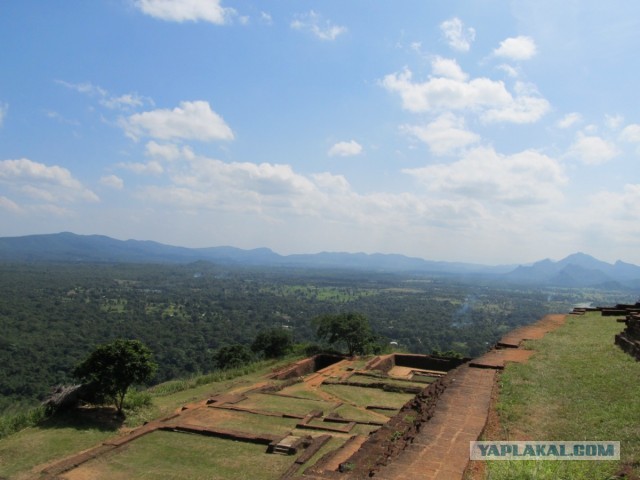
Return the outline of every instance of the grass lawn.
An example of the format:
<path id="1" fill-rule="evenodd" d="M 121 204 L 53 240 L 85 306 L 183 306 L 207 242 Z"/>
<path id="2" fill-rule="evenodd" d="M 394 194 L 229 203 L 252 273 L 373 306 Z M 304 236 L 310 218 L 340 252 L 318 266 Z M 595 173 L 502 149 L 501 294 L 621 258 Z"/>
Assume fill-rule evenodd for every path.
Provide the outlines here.
<path id="1" fill-rule="evenodd" d="M 225 417 L 215 423 L 218 427 L 250 433 L 259 434 L 285 434 L 295 428 L 299 420 L 259 415 L 237 411 L 226 412 Z"/>
<path id="2" fill-rule="evenodd" d="M 93 447 L 108 438 L 116 435 L 116 430 L 104 425 L 67 416 L 59 419 L 50 419 L 35 427 L 27 428 L 17 433 L 0 440 L 0 477 L 13 479 L 32 478 L 33 475 L 29 473 L 32 468 L 49 461 L 67 456 L 75 452 Z"/>
<path id="3" fill-rule="evenodd" d="M 303 473 L 307 469 L 314 465 L 326 454 L 333 451 L 338 449 L 340 447 L 347 441 L 346 437 L 333 436 L 319 451 L 314 454 L 308 462 L 301 466 L 296 475 L 299 475 Z"/>
<path id="4" fill-rule="evenodd" d="M 384 422 L 387 420 L 382 416 L 376 412 L 369 410 L 360 409 L 352 406 L 348 404 L 344 404 L 336 409 L 335 408 L 335 413 L 340 414 L 343 418 L 358 421 L 367 422 L 371 421 L 376 422 Z"/>
<path id="5" fill-rule="evenodd" d="M 33 476 L 30 471 L 35 467 L 95 446 L 108 438 L 117 436 L 117 428 L 110 428 L 97 422 L 75 417 L 69 414 L 49 419 L 37 426 L 25 429 L 0 440 L 0 476 L 14 479 L 29 478 Z M 168 415 L 184 404 L 198 400 L 202 400 L 213 394 L 253 384 L 274 368 L 292 361 L 289 359 L 281 362 L 266 362 L 253 372 L 245 376 L 201 384 L 199 382 L 208 378 L 207 376 L 191 379 L 168 382 L 167 385 L 184 383 L 186 387 L 193 387 L 167 394 L 163 393 L 162 385 L 150 390 L 154 405 L 134 412 L 129 412 L 125 425 L 131 428 L 140 425 L 146 421 Z"/>
<path id="6" fill-rule="evenodd" d="M 190 478 L 188 479 L 226 480 L 230 478 L 252 480 L 276 480 L 293 462 L 296 457 L 266 453 L 266 446 L 243 442 L 239 442 L 197 435 L 157 431 L 141 438 L 125 447 L 121 452 L 91 461 L 64 476 L 69 479 L 80 478 L 90 478 L 96 480 L 117 480 L 150 479 L 165 480 Z"/>
<path id="7" fill-rule="evenodd" d="M 314 389 L 312 389 L 303 383 L 299 383 L 282 389 L 279 393 L 283 395 L 287 395 L 304 398 L 312 400 L 323 400 L 323 397 L 317 393 Z"/>
<path id="8" fill-rule="evenodd" d="M 614 335 L 623 329 L 623 325 L 611 317 L 604 317 L 594 313 L 583 316 L 568 316 L 566 324 L 542 338 L 529 344 L 537 353 L 525 364 L 508 364 L 502 375 L 498 409 L 502 432 L 498 440 L 621 441 L 621 461 L 498 461 L 488 462 L 486 477 L 492 479 L 566 479 L 577 480 L 608 479 L 625 467 L 640 476 L 640 364 L 613 344 Z"/>
<path id="9" fill-rule="evenodd" d="M 321 410 L 324 412 L 328 412 L 335 408 L 336 404 L 322 400 L 302 399 L 295 399 L 273 395 L 261 394 L 250 394 L 248 399 L 236 404 L 241 408 L 261 410 L 279 413 L 287 413 L 301 415 L 305 415 L 314 410 Z"/>
<path id="10" fill-rule="evenodd" d="M 415 397 L 415 395 L 402 393 L 388 392 L 375 388 L 358 387 L 339 385 L 321 385 L 321 389 L 339 398 L 343 399 L 347 402 L 361 406 L 365 406 L 372 405 L 390 407 L 400 409 L 406 402 Z"/>

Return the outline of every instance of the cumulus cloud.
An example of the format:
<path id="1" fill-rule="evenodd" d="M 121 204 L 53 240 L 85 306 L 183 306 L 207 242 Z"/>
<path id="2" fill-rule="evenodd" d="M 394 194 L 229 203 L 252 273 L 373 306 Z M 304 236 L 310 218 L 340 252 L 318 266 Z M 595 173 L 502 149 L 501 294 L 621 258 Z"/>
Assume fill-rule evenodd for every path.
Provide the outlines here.
<path id="1" fill-rule="evenodd" d="M 448 59 L 437 56 L 432 62 L 432 72 L 434 76 L 442 77 L 464 82 L 468 79 L 468 75 L 463 71 L 455 59 Z"/>
<path id="2" fill-rule="evenodd" d="M 329 149 L 328 154 L 330 156 L 340 156 L 344 157 L 351 156 L 356 156 L 362 153 L 363 148 L 359 143 L 354 140 L 348 142 L 344 141 L 336 143 Z"/>
<path id="3" fill-rule="evenodd" d="M 291 23 L 290 27 L 295 30 L 309 32 L 319 39 L 327 41 L 333 41 L 340 35 L 346 33 L 347 27 L 335 25 L 328 20 L 324 20 L 321 15 L 311 10 L 310 12 L 302 14 L 298 14 Z"/>
<path id="4" fill-rule="evenodd" d="M 630 124 L 625 127 L 620 134 L 620 139 L 627 142 L 636 143 L 640 143 L 640 124 Z"/>
<path id="5" fill-rule="evenodd" d="M 582 117 L 579 113 L 574 112 L 567 114 L 561 119 L 557 122 L 557 126 L 562 129 L 566 129 L 582 121 Z"/>
<path id="6" fill-rule="evenodd" d="M 172 110 L 166 109 L 160 109 L 134 114 L 126 118 L 121 118 L 119 122 L 127 135 L 136 141 L 141 137 L 145 136 L 163 140 L 198 140 L 203 141 L 226 140 L 232 140 L 234 135 L 231 129 L 225 122 L 222 117 L 212 110 L 208 102 L 204 101 L 185 101 Z"/>
<path id="7" fill-rule="evenodd" d="M 624 122 L 624 118 L 623 116 L 618 114 L 616 115 L 605 114 L 605 125 L 611 130 L 617 130 Z"/>
<path id="8" fill-rule="evenodd" d="M 412 112 L 438 112 L 450 110 L 467 110 L 479 112 L 482 119 L 488 122 L 532 123 L 537 121 L 550 110 L 550 106 L 548 102 L 537 94 L 531 86 L 518 82 L 515 89 L 516 97 L 510 93 L 503 82 L 484 78 L 466 80 L 458 73 L 454 75 L 458 78 L 435 76 L 424 82 L 415 82 L 409 69 L 385 76 L 381 83 L 389 91 L 399 94 L 404 108 Z M 434 62 L 437 66 L 438 71 L 442 72 L 441 62 L 437 58 Z M 455 73 L 450 64 L 449 72 Z"/>
<path id="9" fill-rule="evenodd" d="M 465 28 L 464 23 L 459 18 L 455 17 L 445 21 L 440 24 L 440 28 L 448 44 L 452 49 L 463 52 L 469 51 L 472 43 L 475 39 L 475 30 L 472 28 Z"/>
<path id="10" fill-rule="evenodd" d="M 229 22 L 236 13 L 235 9 L 223 7 L 221 0 L 135 0 L 134 4 L 139 10 L 148 15 L 155 18 L 167 21 L 181 22 L 192 21 L 203 21 L 218 25 L 222 25 Z"/>
<path id="11" fill-rule="evenodd" d="M 503 155 L 488 147 L 479 147 L 468 151 L 456 162 L 449 164 L 439 164 L 413 169 L 406 169 L 402 171 L 412 176 L 424 185 L 427 190 L 472 199 L 483 202 L 493 202 L 510 205 L 533 205 L 554 202 L 562 198 L 561 186 L 567 181 L 562 168 L 558 161 L 535 151 L 529 150 L 511 155 Z"/>
<path id="12" fill-rule="evenodd" d="M 424 126 L 412 125 L 404 125 L 400 129 L 426 143 L 429 147 L 432 153 L 439 156 L 454 153 L 459 150 L 479 141 L 480 139 L 479 135 L 467 130 L 465 126 L 464 118 L 458 117 L 451 113 L 446 113 L 441 115 L 434 121 Z"/>
<path id="13" fill-rule="evenodd" d="M 100 182 L 104 186 L 118 190 L 124 189 L 124 181 L 120 178 L 115 175 L 109 175 L 101 177 Z"/>
<path id="14" fill-rule="evenodd" d="M 543 117 L 550 109 L 549 103 L 546 99 L 542 98 L 532 85 L 516 82 L 514 89 L 516 96 L 507 105 L 502 105 L 487 109 L 482 116 L 483 120 L 489 122 L 532 123 Z"/>
<path id="15" fill-rule="evenodd" d="M 577 159 L 587 165 L 598 165 L 610 161 L 620 153 L 614 144 L 598 136 L 585 135 L 581 131 L 574 142 L 569 148 L 566 156 Z"/>
<path id="16" fill-rule="evenodd" d="M 535 42 L 531 37 L 525 36 L 520 36 L 516 37 L 508 38 L 501 42 L 499 47 L 494 50 L 493 54 L 498 57 L 506 58 L 512 60 L 528 60 L 535 56 L 537 52 L 537 48 Z"/>
<path id="17" fill-rule="evenodd" d="M 49 203 L 99 201 L 98 196 L 93 192 L 82 185 L 80 181 L 74 178 L 69 170 L 59 166 L 49 166 L 24 158 L 16 160 L 8 160 L 0 161 L 0 183 L 5 185 L 11 190 L 30 199 L 44 201 Z"/>
<path id="18" fill-rule="evenodd" d="M 174 144 L 160 144 L 154 141 L 151 141 L 146 144 L 145 153 L 147 156 L 160 158 L 170 162 L 182 158 L 193 158 L 194 156 L 193 152 L 190 147 L 186 146 L 181 147 Z"/>

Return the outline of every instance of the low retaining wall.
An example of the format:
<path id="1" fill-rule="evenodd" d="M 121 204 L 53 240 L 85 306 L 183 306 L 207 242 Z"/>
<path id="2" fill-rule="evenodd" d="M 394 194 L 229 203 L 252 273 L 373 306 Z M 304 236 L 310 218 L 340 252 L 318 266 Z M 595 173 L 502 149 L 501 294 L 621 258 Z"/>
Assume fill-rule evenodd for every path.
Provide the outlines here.
<path id="1" fill-rule="evenodd" d="M 285 380 L 303 376 L 316 372 L 336 363 L 346 358 L 338 355 L 320 354 L 295 363 L 273 374 L 272 378 L 279 380 Z"/>
<path id="2" fill-rule="evenodd" d="M 455 376 L 455 371 L 435 381 L 425 388 L 411 400 L 405 404 L 397 414 L 378 430 L 370 435 L 360 448 L 345 464 L 349 464 L 349 471 L 353 468 L 352 475 L 357 478 L 372 476 L 383 466 L 391 462 L 410 444 L 425 422 L 429 421 L 434 413 L 437 400 L 442 394 Z"/>
<path id="3" fill-rule="evenodd" d="M 619 334 L 615 336 L 615 344 L 619 346 L 624 351 L 640 361 L 640 314 L 629 314 L 625 320 L 626 326 L 625 330 Z"/>
<path id="4" fill-rule="evenodd" d="M 381 371 L 386 373 L 395 366 L 411 368 L 418 370 L 438 371 L 447 372 L 454 369 L 470 360 L 469 358 L 465 358 L 461 359 L 448 357 L 443 357 L 431 355 L 407 354 L 393 354 L 379 357 L 378 357 L 368 364 L 368 369 Z"/>

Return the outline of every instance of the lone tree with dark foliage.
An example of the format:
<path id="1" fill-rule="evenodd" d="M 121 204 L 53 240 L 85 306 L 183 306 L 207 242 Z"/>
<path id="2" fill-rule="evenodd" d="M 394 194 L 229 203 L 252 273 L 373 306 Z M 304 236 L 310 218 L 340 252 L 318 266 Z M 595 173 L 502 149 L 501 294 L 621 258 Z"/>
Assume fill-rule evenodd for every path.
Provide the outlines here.
<path id="1" fill-rule="evenodd" d="M 314 321 L 316 325 L 316 334 L 319 339 L 327 341 L 330 345 L 342 343 L 346 345 L 349 356 L 366 354 L 371 350 L 375 342 L 375 337 L 372 331 L 368 320 L 364 315 L 359 313 L 349 312 L 350 313 L 328 314 L 317 317 Z"/>
<path id="2" fill-rule="evenodd" d="M 97 400 L 112 400 L 116 407 L 119 415 L 123 414 L 124 399 L 128 389 L 131 385 L 144 383 L 151 379 L 158 367 L 152 359 L 152 353 L 149 348 L 139 341 L 118 339 L 108 344 L 98 346 L 74 371 L 74 376 L 84 383 L 88 388 L 93 398 Z"/>

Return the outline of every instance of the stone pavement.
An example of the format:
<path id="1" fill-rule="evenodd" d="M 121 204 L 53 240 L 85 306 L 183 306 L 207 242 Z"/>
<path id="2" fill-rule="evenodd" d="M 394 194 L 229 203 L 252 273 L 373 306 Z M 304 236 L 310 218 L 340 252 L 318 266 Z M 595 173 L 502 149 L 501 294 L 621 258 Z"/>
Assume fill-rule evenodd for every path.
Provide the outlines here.
<path id="1" fill-rule="evenodd" d="M 434 415 L 422 428 L 411 445 L 390 464 L 379 471 L 374 478 L 394 480 L 448 480 L 461 479 L 469 460 L 469 442 L 477 439 L 482 431 L 486 422 L 496 370 L 484 369 L 463 366 L 453 373 L 454 379 L 438 401 Z"/>
<path id="2" fill-rule="evenodd" d="M 461 480 L 469 462 L 469 442 L 479 438 L 486 423 L 491 401 L 492 390 L 496 379 L 497 371 L 503 369 L 506 362 L 526 362 L 533 352 L 520 347 L 524 340 L 541 338 L 550 331 L 554 330 L 564 323 L 567 315 L 548 315 L 534 324 L 519 328 L 502 338 L 495 349 L 450 373 L 452 382 L 439 399 L 433 416 L 422 428 L 411 445 L 404 450 L 391 464 L 381 468 L 374 478 L 384 480 Z"/>

